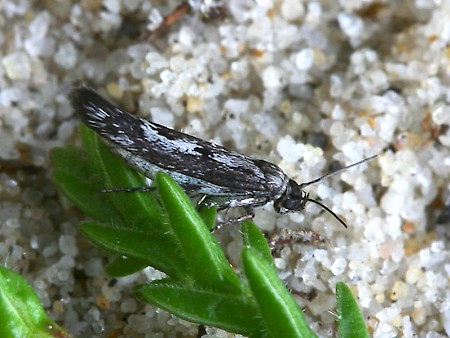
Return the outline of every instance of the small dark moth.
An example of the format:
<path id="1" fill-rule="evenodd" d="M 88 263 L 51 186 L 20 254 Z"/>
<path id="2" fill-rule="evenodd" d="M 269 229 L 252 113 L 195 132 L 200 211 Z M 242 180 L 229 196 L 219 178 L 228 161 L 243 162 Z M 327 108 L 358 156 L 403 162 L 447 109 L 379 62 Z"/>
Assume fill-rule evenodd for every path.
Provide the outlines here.
<path id="1" fill-rule="evenodd" d="M 315 203 L 327 211 L 346 227 L 345 223 L 325 205 L 311 198 L 303 189 L 307 186 L 318 182 L 324 178 L 355 166 L 363 162 L 373 159 L 376 155 L 306 183 L 298 184 L 287 176 L 278 166 L 263 160 L 254 159 L 226 149 L 221 146 L 134 116 L 117 107 L 89 88 L 81 87 L 73 90 L 71 94 L 71 102 L 77 114 L 84 123 L 105 139 L 112 151 L 120 156 L 130 165 L 150 179 L 159 171 L 166 172 L 189 193 L 213 198 L 209 205 L 217 205 L 219 210 L 236 207 L 244 207 L 247 213 L 241 217 L 230 219 L 225 223 L 232 223 L 254 218 L 253 209 L 272 202 L 276 211 L 281 214 L 303 210 L 307 202 Z M 108 189 L 104 191 L 151 191 L 151 187 L 140 187 L 136 188 L 126 188 Z"/>

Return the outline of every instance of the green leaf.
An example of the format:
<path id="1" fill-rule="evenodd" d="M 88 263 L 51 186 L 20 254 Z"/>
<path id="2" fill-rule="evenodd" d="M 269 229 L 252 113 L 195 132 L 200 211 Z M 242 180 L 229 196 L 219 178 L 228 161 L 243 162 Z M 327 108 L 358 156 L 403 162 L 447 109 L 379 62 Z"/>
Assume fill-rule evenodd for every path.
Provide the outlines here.
<path id="1" fill-rule="evenodd" d="M 84 152 L 79 149 L 71 147 L 57 148 L 51 150 L 51 158 L 53 165 L 53 178 L 55 183 L 59 190 L 63 192 L 65 196 L 81 209 L 85 214 L 102 222 L 108 222 L 113 218 L 116 224 L 123 224 L 124 222 L 121 214 L 117 212 L 115 207 L 111 202 L 104 194 L 100 194 L 100 187 L 96 187 L 94 178 L 98 175 L 94 170 L 87 160 Z"/>
<path id="2" fill-rule="evenodd" d="M 338 317 L 338 333 L 340 338 L 368 338 L 369 334 L 364 320 L 356 301 L 347 285 L 339 281 L 336 285 L 336 293 Z"/>
<path id="3" fill-rule="evenodd" d="M 242 225 L 241 230 L 242 233 L 244 246 L 250 247 L 257 251 L 262 258 L 274 269 L 276 269 L 273 259 L 272 254 L 266 239 L 260 229 L 253 222 L 249 221 L 245 221 Z"/>
<path id="4" fill-rule="evenodd" d="M 204 207 L 199 211 L 200 215 L 202 218 L 208 229 L 212 229 L 215 227 L 217 218 L 217 206 L 212 206 L 214 207 L 207 207 L 209 208 Z"/>
<path id="5" fill-rule="evenodd" d="M 257 250 L 248 247 L 243 249 L 243 266 L 252 292 L 258 305 L 260 311 L 265 324 L 272 337 L 294 338 L 305 337 L 316 337 L 309 327 L 299 306 L 282 283 L 272 265 L 267 262 L 266 258 L 263 258 Z"/>
<path id="6" fill-rule="evenodd" d="M 94 132 L 83 125 L 80 126 L 85 151 L 90 161 L 101 181 L 102 186 L 101 189 L 118 188 L 145 187 L 145 177 L 125 164 L 122 159 L 112 153 Z M 132 226 L 139 229 L 151 228 L 157 226 L 164 227 L 165 221 L 162 217 L 163 214 L 156 200 L 154 192 L 110 192 L 101 194 L 109 198 L 117 210 L 125 220 L 128 227 Z"/>
<path id="7" fill-rule="evenodd" d="M 124 277 L 142 270 L 149 266 L 148 260 L 143 260 L 131 257 L 123 256 L 119 256 L 121 257 L 117 257 L 105 267 L 106 273 L 113 277 Z"/>
<path id="8" fill-rule="evenodd" d="M 69 337 L 65 331 L 63 330 L 48 317 L 44 311 L 34 291 L 20 275 L 0 265 L 0 316 L 2 324 L 0 326 L 0 336 L 3 338 L 28 337 L 40 338 L 61 337 Z"/>
<path id="9" fill-rule="evenodd" d="M 134 290 L 137 296 L 162 308 L 188 321 L 216 327 L 232 332 L 260 337 L 264 337 L 264 328 L 262 327 L 257 308 L 250 298 L 243 297 L 239 295 L 222 294 L 209 289 L 205 290 L 197 287 L 191 287 L 179 284 L 178 282 L 169 280 L 162 280 L 146 285 L 137 286 Z"/>
<path id="10" fill-rule="evenodd" d="M 151 266 L 173 277 L 182 278 L 186 275 L 186 263 L 184 257 L 180 255 L 172 236 L 167 233 L 163 233 L 160 231 L 144 231 L 132 228 L 126 229 L 120 228 L 116 228 L 91 222 L 82 222 L 80 231 L 94 243 L 109 252 L 134 258 L 147 262 L 147 266 Z"/>
<path id="11" fill-rule="evenodd" d="M 211 287 L 215 285 L 227 290 L 240 291 L 242 283 L 232 269 L 224 254 L 216 240 L 209 230 L 185 193 L 173 180 L 170 176 L 161 172 L 157 174 L 155 179 L 162 202 L 168 213 L 171 229 L 177 240 L 182 255 L 186 258 L 186 262 L 190 277 L 199 285 Z"/>

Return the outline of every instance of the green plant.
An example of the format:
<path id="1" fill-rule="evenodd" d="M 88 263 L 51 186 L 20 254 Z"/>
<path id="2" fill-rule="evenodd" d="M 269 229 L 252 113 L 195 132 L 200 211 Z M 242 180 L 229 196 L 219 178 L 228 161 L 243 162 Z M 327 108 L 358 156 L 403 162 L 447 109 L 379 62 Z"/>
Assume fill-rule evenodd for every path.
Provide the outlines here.
<path id="1" fill-rule="evenodd" d="M 245 279 L 233 270 L 213 235 L 209 230 L 215 223 L 215 209 L 205 209 L 200 215 L 185 193 L 167 174 L 157 173 L 154 182 L 158 193 L 98 193 L 103 188 L 144 186 L 144 177 L 124 164 L 121 159 L 113 155 L 95 134 L 85 127 L 81 126 L 84 150 L 72 147 L 53 149 L 52 156 L 55 183 L 66 196 L 95 221 L 82 222 L 80 229 L 92 242 L 118 257 L 105 269 L 111 276 L 123 276 L 138 271 L 147 266 L 151 266 L 165 273 L 167 278 L 134 287 L 134 292 L 141 299 L 158 306 L 186 320 L 216 327 L 251 337 L 315 337 L 304 318 L 303 313 L 277 275 L 268 245 L 260 230 L 251 222 L 243 222 L 242 229 L 245 244 L 242 253 L 242 266 Z"/>
<path id="2" fill-rule="evenodd" d="M 70 336 L 48 317 L 41 305 L 39 300 L 31 286 L 27 283 L 25 279 L 15 272 L 0 265 L 0 316 L 1 320 L 0 329 L 0 336 L 4 338 L 29 337 L 42 338 L 60 337 L 62 338 Z"/>

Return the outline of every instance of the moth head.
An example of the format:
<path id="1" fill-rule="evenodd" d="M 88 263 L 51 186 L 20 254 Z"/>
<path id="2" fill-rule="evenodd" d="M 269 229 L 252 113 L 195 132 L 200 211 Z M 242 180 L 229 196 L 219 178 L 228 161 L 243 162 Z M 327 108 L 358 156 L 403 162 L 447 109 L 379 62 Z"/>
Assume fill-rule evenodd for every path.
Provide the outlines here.
<path id="1" fill-rule="evenodd" d="M 303 188 L 316 183 L 327 177 L 332 176 L 356 166 L 362 163 L 376 158 L 377 154 L 355 163 L 327 174 L 308 182 L 299 185 L 294 181 L 290 179 L 283 194 L 274 202 L 274 207 L 277 212 L 282 214 L 285 213 L 294 212 L 302 210 L 307 202 L 312 202 L 328 212 L 346 228 L 348 228 L 344 221 L 337 216 L 330 208 L 316 200 L 309 198 L 309 194 L 302 190 Z"/>
<path id="2" fill-rule="evenodd" d="M 288 183 L 285 191 L 274 203 L 274 207 L 276 211 L 281 214 L 292 212 L 300 211 L 300 210 L 304 209 L 305 205 L 308 200 L 309 194 L 303 191 L 300 186 L 295 181 L 290 179 Z"/>
<path id="3" fill-rule="evenodd" d="M 328 212 L 340 222 L 343 226 L 347 228 L 347 226 L 344 221 L 339 218 L 332 210 L 320 202 L 316 200 L 309 198 L 309 194 L 302 190 L 306 186 L 310 184 L 310 183 L 297 184 L 294 180 L 289 180 L 285 192 L 274 203 L 274 207 L 276 211 L 281 214 L 299 211 L 303 209 L 308 201 L 318 205 Z"/>

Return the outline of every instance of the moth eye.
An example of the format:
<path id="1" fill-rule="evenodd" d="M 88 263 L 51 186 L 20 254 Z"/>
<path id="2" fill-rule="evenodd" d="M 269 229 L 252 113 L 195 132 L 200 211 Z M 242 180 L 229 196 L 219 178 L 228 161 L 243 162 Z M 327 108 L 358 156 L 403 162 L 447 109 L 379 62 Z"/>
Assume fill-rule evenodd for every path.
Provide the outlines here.
<path id="1" fill-rule="evenodd" d="M 295 197 L 293 198 L 288 197 L 284 202 L 283 205 L 286 209 L 291 210 L 298 210 L 302 209 L 304 204 L 302 200 Z"/>

